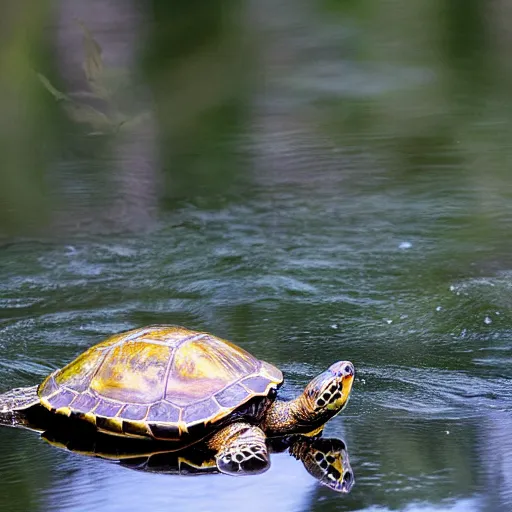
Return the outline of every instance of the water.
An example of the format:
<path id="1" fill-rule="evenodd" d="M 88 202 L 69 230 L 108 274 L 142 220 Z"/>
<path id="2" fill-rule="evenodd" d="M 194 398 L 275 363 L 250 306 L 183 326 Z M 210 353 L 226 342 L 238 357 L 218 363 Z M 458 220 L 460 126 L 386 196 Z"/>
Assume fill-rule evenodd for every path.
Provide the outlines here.
<path id="1" fill-rule="evenodd" d="M 296 461 L 284 454 L 274 456 L 272 469 L 264 476 L 240 479 L 217 476 L 190 478 L 141 474 L 101 461 L 58 451 L 26 431 L 1 430 L 3 506 L 7 509 L 74 510 L 121 510 L 140 502 L 159 511 L 170 503 L 196 510 L 212 510 L 212 500 L 234 510 L 241 502 L 261 508 L 261 495 L 284 510 L 357 510 L 362 509 L 455 510 L 498 510 L 510 503 L 509 467 L 511 414 L 510 377 L 510 318 L 507 305 L 510 282 L 506 271 L 458 279 L 429 274 L 436 261 L 445 261 L 446 245 L 428 232 L 432 222 L 429 212 L 405 226 L 420 233 L 407 251 L 399 247 L 404 235 L 404 211 L 394 203 L 385 208 L 385 194 L 373 193 L 373 200 L 341 200 L 339 188 L 312 191 L 290 184 L 255 189 L 250 199 L 240 198 L 214 210 L 186 204 L 163 216 L 153 231 L 137 235 L 88 236 L 62 241 L 17 242 L 2 247 L 0 270 L 2 308 L 0 369 L 5 387 L 33 384 L 109 333 L 145 324 L 167 322 L 210 331 L 233 340 L 263 359 L 276 363 L 286 373 L 284 396 L 291 397 L 334 360 L 350 358 L 358 370 L 352 398 L 344 413 L 330 422 L 325 432 L 347 440 L 357 484 L 347 498 L 320 488 Z M 475 240 L 474 250 L 482 255 L 486 248 Z M 460 260 L 447 262 L 455 274 Z M 431 207 L 438 215 L 442 210 L 442 203 Z"/>
<path id="2" fill-rule="evenodd" d="M 512 509 L 512 353 L 510 205 L 510 74 L 506 7 L 464 3 L 447 10 L 428 2 L 343 3 L 281 0 L 239 3 L 233 25 L 211 13 L 203 18 L 183 8 L 178 21 L 157 1 L 152 12 L 126 11 L 126 18 L 102 16 L 95 11 L 78 13 L 103 46 L 105 66 L 135 67 L 135 90 L 116 105 L 123 113 L 144 114 L 141 123 L 112 137 L 66 117 L 43 87 L 14 123 L 20 130 L 3 130 L 4 161 L 0 195 L 0 353 L 0 391 L 35 383 L 111 333 L 153 323 L 175 323 L 230 339 L 284 371 L 283 397 L 298 395 L 308 381 L 336 360 L 351 359 L 357 372 L 350 404 L 326 429 L 326 435 L 345 439 L 357 483 L 350 494 L 342 496 L 320 486 L 290 455 L 277 453 L 265 475 L 239 479 L 216 475 L 189 477 L 150 474 L 54 448 L 29 431 L 0 429 L 0 510 L 155 510 L 258 510 L 321 511 L 498 512 Z M 36 67 L 67 92 L 83 86 L 81 30 L 72 28 L 65 11 L 53 29 L 63 80 L 41 65 Z M 0 83 L 17 84 L 24 76 L 5 72 Z M 134 27 L 148 32 L 145 46 L 134 40 Z M 6 94 L 0 96 L 0 111 L 11 105 Z"/>

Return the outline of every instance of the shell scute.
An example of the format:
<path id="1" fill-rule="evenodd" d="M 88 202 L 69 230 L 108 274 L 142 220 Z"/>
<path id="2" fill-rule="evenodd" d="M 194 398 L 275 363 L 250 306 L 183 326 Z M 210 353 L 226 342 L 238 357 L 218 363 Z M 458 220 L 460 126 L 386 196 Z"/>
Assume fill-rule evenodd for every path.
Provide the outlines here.
<path id="1" fill-rule="evenodd" d="M 162 398 L 166 371 L 171 354 L 171 348 L 142 341 L 135 341 L 130 343 L 126 343 L 113 348 L 107 355 L 90 383 L 90 388 L 104 397 L 128 403 L 150 404 Z"/>
<path id="2" fill-rule="evenodd" d="M 250 396 L 250 392 L 240 384 L 236 383 L 230 386 L 229 386 L 215 395 L 215 398 L 219 404 L 223 407 L 228 408 L 236 407 L 236 405 L 244 402 Z"/>
<path id="3" fill-rule="evenodd" d="M 71 391 L 66 389 L 62 389 L 62 390 L 58 392 L 54 395 L 48 398 L 48 401 L 52 409 L 59 409 L 63 407 L 67 407 L 73 401 L 77 395 Z"/>
<path id="4" fill-rule="evenodd" d="M 161 439 L 195 441 L 211 432 L 212 425 L 225 418 L 251 399 L 268 395 L 271 389 L 282 384 L 282 374 L 277 368 L 256 358 L 236 345 L 211 335 L 172 326 L 152 326 L 115 335 L 88 350 L 64 368 L 53 373 L 39 387 L 40 402 L 47 408 L 68 414 L 88 415 L 101 431 L 131 436 L 151 436 Z"/>
<path id="5" fill-rule="evenodd" d="M 151 436 L 157 439 L 162 440 L 166 440 L 179 441 L 182 436 L 181 432 L 177 425 L 171 424 L 167 425 L 163 425 L 158 423 L 148 425 L 151 432 Z"/>
<path id="6" fill-rule="evenodd" d="M 118 418 L 102 417 L 97 417 L 96 424 L 99 430 L 117 434 L 123 434 L 123 421 Z"/>
<path id="7" fill-rule="evenodd" d="M 211 397 L 209 399 L 194 403 L 184 408 L 182 420 L 187 424 L 190 424 L 204 421 L 204 419 L 209 417 L 213 417 L 221 411 L 219 406 Z"/>
<path id="8" fill-rule="evenodd" d="M 40 397 L 47 397 L 54 394 L 62 388 L 56 384 L 54 377 L 54 374 L 49 375 L 41 384 L 38 389 L 38 393 Z"/>
<path id="9" fill-rule="evenodd" d="M 148 332 L 144 334 L 144 339 L 150 341 L 152 340 L 161 342 L 172 348 L 174 348 L 183 343 L 184 340 L 198 336 L 199 333 L 180 327 L 175 327 L 171 329 L 167 326 L 156 326 L 152 328 L 148 328 Z"/>
<path id="10" fill-rule="evenodd" d="M 92 377 L 103 360 L 105 356 L 104 352 L 93 347 L 85 352 L 61 370 L 54 373 L 55 382 L 59 386 L 65 386 L 80 393 L 86 391 L 89 387 Z"/>
<path id="11" fill-rule="evenodd" d="M 166 388 L 166 398 L 179 406 L 187 406 L 195 403 L 210 395 L 214 394 L 247 375 L 255 372 L 259 365 L 258 360 L 245 351 L 233 345 L 225 343 L 218 339 L 208 335 L 202 335 L 184 342 L 176 351 Z"/>
<path id="12" fill-rule="evenodd" d="M 150 407 L 147 417 L 147 422 L 176 423 L 179 421 L 180 413 L 180 408 L 177 407 L 165 401 L 160 401 Z"/>
<path id="13" fill-rule="evenodd" d="M 96 398 L 89 393 L 84 393 L 77 396 L 77 397 L 73 402 L 72 407 L 74 411 L 81 413 L 88 413 L 96 406 L 98 402 Z"/>
<path id="14" fill-rule="evenodd" d="M 270 386 L 272 386 L 273 382 L 272 380 L 262 376 L 258 375 L 256 376 L 252 376 L 242 380 L 242 384 L 247 388 L 255 393 L 259 394 L 266 393 L 269 389 Z"/>
<path id="15" fill-rule="evenodd" d="M 123 421 L 122 426 L 122 432 L 130 436 L 141 437 L 148 437 L 150 434 L 148 427 L 146 423 L 141 421 Z"/>
<path id="16" fill-rule="evenodd" d="M 148 406 L 145 406 L 133 404 L 128 404 L 130 405 L 125 405 L 119 414 L 119 417 L 130 420 L 144 420 L 148 413 Z"/>
<path id="17" fill-rule="evenodd" d="M 98 404 L 93 412 L 98 416 L 109 418 L 117 416 L 123 405 L 119 403 L 103 399 L 98 399 Z"/>

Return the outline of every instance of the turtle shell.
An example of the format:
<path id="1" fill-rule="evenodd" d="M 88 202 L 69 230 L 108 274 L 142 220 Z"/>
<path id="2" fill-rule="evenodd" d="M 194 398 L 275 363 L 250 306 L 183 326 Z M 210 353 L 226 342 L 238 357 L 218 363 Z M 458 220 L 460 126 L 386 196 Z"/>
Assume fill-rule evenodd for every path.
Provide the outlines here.
<path id="1" fill-rule="evenodd" d="M 150 437 L 169 440 L 194 442 L 239 416 L 235 412 L 248 416 L 261 414 L 283 379 L 281 371 L 272 365 L 256 358 L 238 346 L 209 334 L 179 327 L 162 325 L 133 330 L 116 335 L 89 349 L 68 365 L 47 377 L 37 390 L 42 405 L 52 411 L 61 414 L 78 416 L 94 424 L 100 431 L 132 437 Z"/>

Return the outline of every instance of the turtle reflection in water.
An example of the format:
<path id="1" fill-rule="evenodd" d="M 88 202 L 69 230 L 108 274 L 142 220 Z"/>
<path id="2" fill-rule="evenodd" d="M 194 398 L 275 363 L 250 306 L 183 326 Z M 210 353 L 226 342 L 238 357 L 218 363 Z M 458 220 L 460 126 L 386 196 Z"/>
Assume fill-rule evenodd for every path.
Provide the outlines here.
<path id="1" fill-rule="evenodd" d="M 12 414 L 13 423 L 23 423 L 22 416 L 35 408 L 44 408 L 55 414 L 75 418 L 93 425 L 100 432 L 125 438 L 166 441 L 167 450 L 177 451 L 203 441 L 212 454 L 216 469 L 222 473 L 237 475 L 261 473 L 270 467 L 266 437 L 315 436 L 321 433 L 325 423 L 343 409 L 349 398 L 354 376 L 354 366 L 348 361 L 336 362 L 310 382 L 301 395 L 290 401 L 275 399 L 283 378 L 281 371 L 269 363 L 259 360 L 238 346 L 209 334 L 174 326 L 159 325 L 130 331 L 115 335 L 88 350 L 62 369 L 54 371 L 38 386 L 14 389 L 0 396 L 0 413 Z"/>
<path id="2" fill-rule="evenodd" d="M 16 412 L 9 412 L 0 415 L 0 425 L 21 427 L 39 432 L 44 440 L 55 447 L 83 455 L 105 459 L 118 463 L 122 466 L 133 470 L 164 474 L 194 475 L 218 473 L 215 452 L 209 449 L 207 442 L 199 442 L 190 447 L 175 451 L 169 450 L 169 442 L 153 440 L 133 439 L 127 437 L 113 436 L 99 432 L 91 425 L 73 417 L 69 418 L 55 415 L 41 407 L 34 407 L 21 416 Z M 286 451 L 295 458 L 301 461 L 308 473 L 322 484 L 337 492 L 344 493 L 350 492 L 355 482 L 346 446 L 343 440 L 335 438 L 312 437 L 299 435 L 267 438 L 267 449 L 272 454 Z"/>
<path id="3" fill-rule="evenodd" d="M 164 474 L 195 475 L 218 473 L 215 452 L 209 449 L 207 443 L 200 442 L 178 451 L 169 451 L 169 443 L 163 441 L 135 439 L 125 437 L 108 435 L 97 431 L 92 426 L 74 418 L 58 417 L 42 408 L 37 408 L 18 418 L 17 426 L 40 432 L 43 439 L 55 447 L 83 455 L 100 458 L 119 463 L 123 467 L 139 471 Z M 353 487 L 354 479 L 346 446 L 342 439 L 293 435 L 291 436 L 267 438 L 267 449 L 270 454 L 287 452 L 302 463 L 306 470 L 321 484 L 339 493 L 349 493 Z M 12 413 L 0 415 L 0 424 L 12 425 Z"/>

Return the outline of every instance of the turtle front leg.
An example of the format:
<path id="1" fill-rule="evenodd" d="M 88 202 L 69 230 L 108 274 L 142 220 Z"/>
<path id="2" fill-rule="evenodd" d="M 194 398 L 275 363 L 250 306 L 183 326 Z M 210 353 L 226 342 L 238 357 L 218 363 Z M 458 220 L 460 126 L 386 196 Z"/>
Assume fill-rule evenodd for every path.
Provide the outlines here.
<path id="1" fill-rule="evenodd" d="M 262 473 L 269 469 L 270 462 L 266 444 L 266 437 L 263 431 L 258 427 L 245 423 L 235 423 L 227 426 L 220 430 L 209 439 L 208 444 L 209 448 L 216 452 L 215 458 L 218 470 L 223 473 L 234 476 L 251 475 Z"/>

